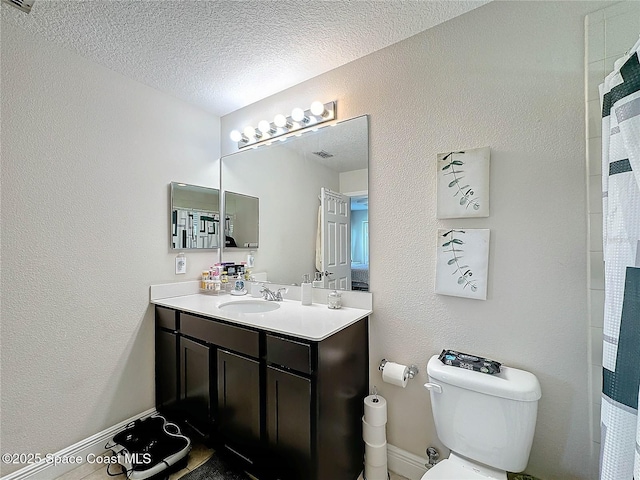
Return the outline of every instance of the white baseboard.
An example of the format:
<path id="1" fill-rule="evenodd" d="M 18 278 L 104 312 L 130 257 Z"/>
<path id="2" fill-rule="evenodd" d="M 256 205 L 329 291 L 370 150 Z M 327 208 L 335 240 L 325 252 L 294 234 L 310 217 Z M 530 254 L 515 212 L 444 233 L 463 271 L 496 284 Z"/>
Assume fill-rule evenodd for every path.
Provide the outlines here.
<path id="1" fill-rule="evenodd" d="M 77 443 L 55 453 L 53 457 L 58 458 L 80 457 L 84 460 L 80 463 L 67 463 L 55 465 L 53 462 L 48 462 L 44 459 L 37 463 L 31 464 L 1 478 L 0 480 L 49 480 L 54 479 L 76 468 L 86 462 L 87 456 L 91 454 L 96 455 L 102 455 L 105 451 L 104 445 L 120 430 L 128 424 L 136 420 L 148 417 L 156 413 L 155 407 L 121 422 Z"/>
<path id="2" fill-rule="evenodd" d="M 424 464 L 428 463 L 428 459 L 411 453 L 388 443 L 387 448 L 388 471 L 389 470 L 411 480 L 420 480 L 427 470 Z"/>

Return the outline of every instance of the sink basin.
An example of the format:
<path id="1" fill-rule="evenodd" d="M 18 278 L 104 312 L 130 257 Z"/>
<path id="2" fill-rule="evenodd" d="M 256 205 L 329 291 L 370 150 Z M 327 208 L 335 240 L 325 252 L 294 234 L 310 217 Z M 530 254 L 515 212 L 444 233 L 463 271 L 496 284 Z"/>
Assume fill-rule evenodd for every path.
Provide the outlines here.
<path id="1" fill-rule="evenodd" d="M 280 308 L 280 303 L 262 300 L 243 300 L 241 301 L 234 301 L 220 304 L 218 308 L 226 312 L 235 313 L 264 313 L 276 310 Z"/>

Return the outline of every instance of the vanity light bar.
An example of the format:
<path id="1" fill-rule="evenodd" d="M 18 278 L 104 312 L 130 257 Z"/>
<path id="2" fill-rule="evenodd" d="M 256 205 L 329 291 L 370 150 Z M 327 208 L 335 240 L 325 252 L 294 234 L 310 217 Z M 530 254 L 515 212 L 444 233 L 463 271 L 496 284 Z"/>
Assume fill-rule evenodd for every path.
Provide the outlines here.
<path id="1" fill-rule="evenodd" d="M 318 101 L 314 101 L 311 105 L 309 109 L 294 108 L 289 116 L 280 114 L 275 116 L 272 122 L 264 120 L 260 121 L 257 128 L 253 126 L 246 126 L 242 131 L 234 130 L 229 134 L 232 141 L 237 142 L 239 149 L 250 147 L 255 147 L 265 142 L 271 141 L 276 138 L 295 132 L 302 133 L 303 130 L 314 128 L 319 125 L 336 119 L 336 101 L 325 103 Z"/>

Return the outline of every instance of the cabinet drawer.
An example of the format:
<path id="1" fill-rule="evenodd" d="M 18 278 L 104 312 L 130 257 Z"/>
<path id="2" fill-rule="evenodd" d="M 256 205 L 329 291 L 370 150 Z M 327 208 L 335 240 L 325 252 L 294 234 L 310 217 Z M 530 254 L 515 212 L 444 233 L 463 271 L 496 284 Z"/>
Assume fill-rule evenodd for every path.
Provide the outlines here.
<path id="1" fill-rule="evenodd" d="M 157 327 L 168 329 L 173 331 L 177 330 L 176 321 L 176 311 L 168 308 L 156 306 L 156 323 Z"/>
<path id="2" fill-rule="evenodd" d="M 311 345 L 268 334 L 266 336 L 266 345 L 267 361 L 270 363 L 283 366 L 291 369 L 305 373 L 310 374 L 312 370 L 311 365 Z"/>
<path id="3" fill-rule="evenodd" d="M 181 313 L 180 318 L 180 332 L 184 334 L 230 350 L 258 358 L 259 354 L 259 336 L 258 332 L 221 323 L 214 320 L 204 319 L 187 314 Z"/>

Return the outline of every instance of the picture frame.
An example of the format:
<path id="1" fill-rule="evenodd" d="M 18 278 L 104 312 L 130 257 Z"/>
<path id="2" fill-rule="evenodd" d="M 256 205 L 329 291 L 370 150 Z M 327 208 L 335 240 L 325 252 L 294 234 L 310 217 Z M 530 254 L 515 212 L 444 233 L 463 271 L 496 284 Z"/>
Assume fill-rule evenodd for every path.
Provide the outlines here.
<path id="1" fill-rule="evenodd" d="M 439 294 L 483 300 L 487 299 L 487 290 L 490 229 L 438 229 L 437 238 L 437 255 L 435 293 Z"/>
<path id="2" fill-rule="evenodd" d="M 484 217 L 488 217 L 490 213 L 489 204 L 490 147 L 480 147 L 482 148 L 468 149 L 437 154 L 437 219 Z"/>

